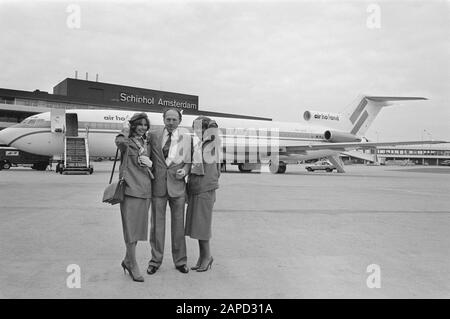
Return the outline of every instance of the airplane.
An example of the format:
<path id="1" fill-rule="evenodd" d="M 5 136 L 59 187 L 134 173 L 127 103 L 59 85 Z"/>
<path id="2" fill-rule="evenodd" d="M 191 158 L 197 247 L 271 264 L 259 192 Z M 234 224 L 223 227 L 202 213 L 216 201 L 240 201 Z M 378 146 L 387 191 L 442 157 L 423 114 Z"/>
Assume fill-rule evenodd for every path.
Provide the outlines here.
<path id="1" fill-rule="evenodd" d="M 214 118 L 219 126 L 222 145 L 222 164 L 230 163 L 238 166 L 240 172 L 248 172 L 261 168 L 261 164 L 267 162 L 271 173 L 285 173 L 287 164 L 296 164 L 301 161 L 326 158 L 337 167 L 338 172 L 345 172 L 340 154 L 362 149 L 371 149 L 382 146 L 447 143 L 443 141 L 411 141 L 389 142 L 371 142 L 363 136 L 382 108 L 399 101 L 420 100 L 428 100 L 422 97 L 392 97 L 363 95 L 348 114 L 336 114 L 308 110 L 303 113 L 303 118 L 306 123 L 269 121 L 220 117 Z M 64 152 L 64 137 L 67 130 L 74 129 L 80 133 L 87 132 L 90 156 L 113 157 L 116 150 L 114 139 L 125 123 L 136 111 L 127 111 L 112 109 L 52 109 L 52 111 L 30 116 L 20 123 L 0 131 L 0 142 L 30 153 L 53 156 L 61 156 Z M 162 113 L 147 112 L 151 125 L 151 130 L 163 129 Z M 184 115 L 179 127 L 193 132 L 191 127 L 196 115 Z"/>

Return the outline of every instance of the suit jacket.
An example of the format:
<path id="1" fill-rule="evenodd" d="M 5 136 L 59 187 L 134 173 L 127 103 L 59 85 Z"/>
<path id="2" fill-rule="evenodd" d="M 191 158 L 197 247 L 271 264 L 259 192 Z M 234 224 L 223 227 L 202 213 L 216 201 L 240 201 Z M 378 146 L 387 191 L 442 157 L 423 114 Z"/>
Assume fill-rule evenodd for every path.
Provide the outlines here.
<path id="1" fill-rule="evenodd" d="M 177 161 L 172 163 L 168 166 L 163 155 L 162 147 L 163 130 L 153 131 L 149 132 L 149 137 L 151 145 L 151 150 L 150 157 L 153 163 L 153 170 L 154 178 L 152 182 L 152 192 L 153 196 L 161 197 L 167 195 L 171 197 L 179 197 L 185 195 L 185 179 L 176 179 L 176 170 L 183 168 L 187 174 L 189 174 L 191 165 L 191 153 L 190 149 L 191 145 L 191 138 L 190 136 L 179 131 L 178 149 L 177 153 L 180 155 Z"/>
<path id="2" fill-rule="evenodd" d="M 152 188 L 150 176 L 147 167 L 139 165 L 138 159 L 139 155 L 139 146 L 137 145 L 130 139 L 121 134 L 116 137 L 115 142 L 121 153 L 121 162 L 119 170 L 119 178 L 124 177 L 126 183 L 125 190 L 125 195 L 141 198 L 151 198 Z M 143 155 L 150 156 L 150 148 L 152 147 L 146 140 L 148 153 Z M 127 159 L 125 162 L 125 155 Z"/>

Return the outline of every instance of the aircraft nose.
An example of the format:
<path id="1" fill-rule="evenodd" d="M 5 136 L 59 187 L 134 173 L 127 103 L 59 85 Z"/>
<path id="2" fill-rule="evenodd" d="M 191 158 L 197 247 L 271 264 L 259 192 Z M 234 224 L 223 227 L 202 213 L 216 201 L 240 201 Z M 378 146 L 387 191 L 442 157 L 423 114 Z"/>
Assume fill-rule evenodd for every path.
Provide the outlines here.
<path id="1" fill-rule="evenodd" d="M 0 131 L 0 145 L 8 145 L 13 141 L 14 137 L 13 132 L 14 130 L 10 128 L 6 128 Z"/>
<path id="2" fill-rule="evenodd" d="M 7 144 L 5 140 L 5 132 L 3 132 L 7 129 L 4 129 L 0 131 L 0 145 L 5 145 Z"/>

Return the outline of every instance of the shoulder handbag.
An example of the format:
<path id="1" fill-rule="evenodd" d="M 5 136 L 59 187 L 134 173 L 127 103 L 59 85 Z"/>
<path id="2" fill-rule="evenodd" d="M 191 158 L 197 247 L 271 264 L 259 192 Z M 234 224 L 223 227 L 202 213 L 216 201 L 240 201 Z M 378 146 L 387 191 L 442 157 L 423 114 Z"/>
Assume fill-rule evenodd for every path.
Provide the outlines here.
<path id="1" fill-rule="evenodd" d="M 124 176 L 123 176 L 117 181 L 113 183 L 112 182 L 119 150 L 117 147 L 114 163 L 111 174 L 108 186 L 104 190 L 102 202 L 111 204 L 112 205 L 118 204 L 124 200 L 125 183 Z M 126 171 L 128 152 L 126 151 L 124 155 L 125 159 L 122 159 L 123 163 L 122 166 Z"/>

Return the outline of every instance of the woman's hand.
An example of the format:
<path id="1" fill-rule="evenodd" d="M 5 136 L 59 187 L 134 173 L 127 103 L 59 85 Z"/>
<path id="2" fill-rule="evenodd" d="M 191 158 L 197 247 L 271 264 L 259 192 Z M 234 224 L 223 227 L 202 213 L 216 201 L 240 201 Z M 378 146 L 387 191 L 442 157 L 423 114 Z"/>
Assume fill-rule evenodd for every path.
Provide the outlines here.
<path id="1" fill-rule="evenodd" d="M 140 155 L 139 158 L 139 163 L 142 165 L 144 165 L 148 167 L 148 168 L 152 168 L 153 163 L 152 162 L 149 158 L 149 157 L 144 155 Z"/>
<path id="2" fill-rule="evenodd" d="M 186 171 L 183 169 L 178 169 L 176 172 L 176 177 L 177 179 L 181 179 L 185 177 L 186 175 Z"/>
<path id="3" fill-rule="evenodd" d="M 130 133 L 130 125 L 128 121 L 128 119 L 126 119 L 123 123 L 123 127 L 121 131 L 121 132 L 124 136 L 128 137 Z"/>

